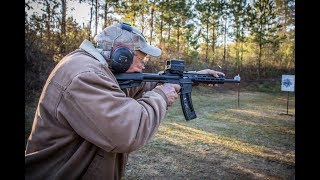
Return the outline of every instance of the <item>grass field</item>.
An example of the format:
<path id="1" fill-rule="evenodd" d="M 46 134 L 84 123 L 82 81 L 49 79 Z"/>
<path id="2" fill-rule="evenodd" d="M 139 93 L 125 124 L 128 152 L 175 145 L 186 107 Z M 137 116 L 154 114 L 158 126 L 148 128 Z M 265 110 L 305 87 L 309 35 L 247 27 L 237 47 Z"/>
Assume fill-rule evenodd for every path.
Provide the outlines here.
<path id="1" fill-rule="evenodd" d="M 182 112 L 179 100 L 176 101 L 173 107 L 169 109 L 164 122 L 156 133 L 153 139 L 145 146 L 130 154 L 124 179 L 280 179 L 294 179 L 295 173 L 295 95 L 290 93 L 288 115 L 287 114 L 287 93 L 278 90 L 266 92 L 249 91 L 241 90 L 239 100 L 240 104 L 238 108 L 238 95 L 236 89 L 231 90 L 227 88 L 211 88 L 195 87 L 192 93 L 193 105 L 198 117 L 190 121 L 185 121 Z M 25 133 L 27 138 L 30 132 L 36 103 L 26 105 Z"/>
<path id="2" fill-rule="evenodd" d="M 240 92 L 240 106 L 238 107 L 238 98 L 237 91 L 218 91 L 205 88 L 198 88 L 194 90 L 192 97 L 194 106 L 199 118 L 189 121 L 185 121 L 181 110 L 180 101 L 175 102 L 174 107 L 170 109 L 163 124 L 162 124 L 152 140 L 145 146 L 130 155 L 126 173 L 126 179 L 240 179 L 294 179 L 295 171 L 295 100 L 294 95 L 289 96 L 289 107 L 287 116 L 287 93 L 283 92 L 273 93 L 251 92 Z"/>

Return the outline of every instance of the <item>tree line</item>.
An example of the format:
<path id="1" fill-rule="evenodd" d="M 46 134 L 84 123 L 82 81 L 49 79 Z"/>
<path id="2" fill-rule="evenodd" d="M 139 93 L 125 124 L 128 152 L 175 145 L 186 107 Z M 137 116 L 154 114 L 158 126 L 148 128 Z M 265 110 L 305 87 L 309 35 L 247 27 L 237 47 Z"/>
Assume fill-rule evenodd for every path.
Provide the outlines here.
<path id="1" fill-rule="evenodd" d="M 240 74 L 243 80 L 267 78 L 275 78 L 284 73 L 294 73 L 295 65 L 294 53 L 295 49 L 295 1 L 291 0 L 177 0 L 71 0 L 31 0 L 25 2 L 25 19 L 26 93 L 31 94 L 41 89 L 48 74 L 56 63 L 65 55 L 78 47 L 84 39 L 92 40 L 95 35 L 105 27 L 115 22 L 127 22 L 141 30 L 149 44 L 160 47 L 164 54 L 159 58 L 151 58 L 146 70 L 152 72 L 163 70 L 165 60 L 174 59 L 184 59 L 188 70 L 193 70 L 201 68 L 209 68 L 219 70 L 231 75 Z M 80 24 L 68 12 L 72 11 L 69 6 L 71 2 L 86 5 L 91 8 L 86 23 Z"/>

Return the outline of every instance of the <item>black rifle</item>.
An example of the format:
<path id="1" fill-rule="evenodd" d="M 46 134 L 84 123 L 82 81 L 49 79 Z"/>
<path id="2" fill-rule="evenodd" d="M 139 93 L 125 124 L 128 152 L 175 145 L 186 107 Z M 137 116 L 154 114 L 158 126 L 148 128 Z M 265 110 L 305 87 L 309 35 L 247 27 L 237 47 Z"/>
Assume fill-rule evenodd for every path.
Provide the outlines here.
<path id="1" fill-rule="evenodd" d="M 143 82 L 150 82 L 167 83 L 178 84 L 181 86 L 180 95 L 180 99 L 181 105 L 185 119 L 188 120 L 194 119 L 197 117 L 193 107 L 191 96 L 192 86 L 200 83 L 213 84 L 236 83 L 240 83 L 240 80 L 230 79 L 226 79 L 222 76 L 217 78 L 212 75 L 208 74 L 186 73 L 184 71 L 184 60 L 169 60 L 166 64 L 165 70 L 162 74 L 142 73 L 122 73 L 114 74 L 119 84 L 121 89 L 129 88 L 139 86 Z"/>

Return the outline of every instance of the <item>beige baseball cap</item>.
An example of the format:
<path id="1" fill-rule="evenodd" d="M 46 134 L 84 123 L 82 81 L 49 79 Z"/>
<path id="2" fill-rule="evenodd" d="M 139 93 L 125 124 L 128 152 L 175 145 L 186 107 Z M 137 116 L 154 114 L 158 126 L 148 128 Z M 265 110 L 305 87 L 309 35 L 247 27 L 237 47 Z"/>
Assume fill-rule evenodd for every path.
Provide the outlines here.
<path id="1" fill-rule="evenodd" d="M 114 47 L 119 46 L 124 46 L 128 48 L 133 51 L 135 50 L 139 50 L 151 56 L 157 57 L 161 55 L 162 51 L 157 47 L 148 44 L 145 38 L 141 32 L 137 29 L 126 23 L 114 23 L 113 25 L 109 26 L 104 29 L 98 34 L 96 35 L 94 39 L 97 44 L 98 47 L 103 49 L 104 50 L 111 50 L 113 46 Z"/>

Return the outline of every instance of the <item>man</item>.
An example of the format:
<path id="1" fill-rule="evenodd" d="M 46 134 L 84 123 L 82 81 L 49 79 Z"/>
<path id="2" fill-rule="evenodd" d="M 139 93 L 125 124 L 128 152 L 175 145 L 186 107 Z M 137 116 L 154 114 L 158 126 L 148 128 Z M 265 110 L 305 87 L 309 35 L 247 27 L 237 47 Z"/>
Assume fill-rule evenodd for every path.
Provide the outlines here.
<path id="1" fill-rule="evenodd" d="M 119 179 L 123 176 L 129 153 L 146 144 L 154 134 L 163 120 L 167 110 L 178 97 L 180 86 L 175 84 L 166 84 L 144 83 L 139 87 L 121 90 L 114 74 L 121 72 L 142 72 L 144 68 L 144 58 L 148 55 L 156 57 L 161 55 L 161 49 L 148 45 L 141 32 L 125 23 L 117 23 L 106 28 L 95 37 L 96 46 L 86 39 L 78 49 L 70 53 L 59 62 L 49 76 L 41 94 L 35 116 L 31 133 L 28 139 L 25 154 L 25 179 Z M 223 73 L 207 69 L 199 73 L 209 73 L 217 76 Z"/>

